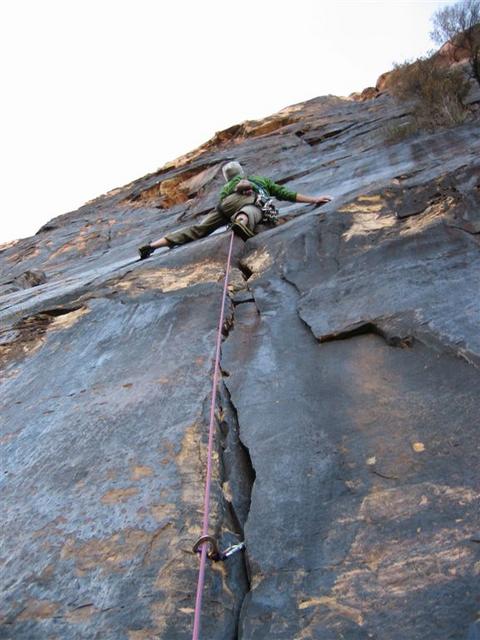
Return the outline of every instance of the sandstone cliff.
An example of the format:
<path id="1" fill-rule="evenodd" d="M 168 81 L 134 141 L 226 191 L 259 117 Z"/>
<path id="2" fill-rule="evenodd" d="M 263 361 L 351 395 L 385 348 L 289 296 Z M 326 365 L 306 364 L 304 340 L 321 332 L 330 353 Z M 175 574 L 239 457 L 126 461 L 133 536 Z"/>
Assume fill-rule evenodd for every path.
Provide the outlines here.
<path id="1" fill-rule="evenodd" d="M 466 638 L 477 614 L 480 565 L 478 395 L 480 384 L 480 134 L 478 121 L 385 146 L 384 128 L 407 114 L 384 95 L 362 103 L 328 96 L 291 107 L 268 119 L 232 127 L 184 158 L 51 221 L 34 236 L 1 248 L 0 337 L 2 413 L 3 600 L 0 639 L 182 640 L 190 638 L 198 562 L 190 547 L 200 532 L 206 452 L 206 430 L 214 344 L 227 242 L 225 232 L 134 264 L 138 245 L 201 217 L 214 206 L 222 182 L 220 167 L 227 159 L 240 158 L 250 172 L 264 174 L 303 193 L 330 193 L 335 199 L 326 207 L 283 203 L 283 224 L 245 243 L 236 240 L 223 350 L 211 529 L 225 545 L 245 538 L 247 549 L 226 562 L 209 564 L 202 617 L 202 638 L 213 640 L 315 639 L 440 640 Z M 480 102 L 479 90 L 471 90 L 470 102 Z"/>

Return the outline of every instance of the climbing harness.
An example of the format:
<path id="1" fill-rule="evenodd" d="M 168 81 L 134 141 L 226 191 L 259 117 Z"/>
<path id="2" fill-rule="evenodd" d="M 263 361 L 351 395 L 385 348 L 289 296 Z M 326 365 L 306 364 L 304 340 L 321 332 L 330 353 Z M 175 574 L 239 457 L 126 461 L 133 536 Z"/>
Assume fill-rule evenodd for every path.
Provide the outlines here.
<path id="1" fill-rule="evenodd" d="M 216 398 L 220 367 L 220 353 L 225 311 L 225 306 L 233 246 L 234 233 L 231 232 L 225 275 L 219 321 L 217 331 L 211 399 L 207 456 L 207 465 L 205 487 L 202 534 L 193 547 L 193 551 L 200 554 L 200 565 L 199 570 L 195 605 L 194 622 L 192 640 L 199 640 L 202 597 L 205 580 L 206 557 L 214 561 L 224 560 L 236 552 L 244 548 L 244 542 L 229 547 L 221 553 L 215 539 L 208 534 L 212 467 Z"/>
<path id="2" fill-rule="evenodd" d="M 262 218 L 261 222 L 266 224 L 277 225 L 279 212 L 275 205 L 274 201 L 270 196 L 267 190 L 253 178 L 249 178 L 249 180 L 256 188 L 254 204 L 256 206 L 262 211 Z"/>

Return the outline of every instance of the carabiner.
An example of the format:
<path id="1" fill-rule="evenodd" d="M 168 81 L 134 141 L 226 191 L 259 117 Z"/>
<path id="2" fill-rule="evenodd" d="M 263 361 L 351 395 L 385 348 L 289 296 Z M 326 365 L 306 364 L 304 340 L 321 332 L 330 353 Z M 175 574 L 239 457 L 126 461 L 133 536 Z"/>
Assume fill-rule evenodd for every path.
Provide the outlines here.
<path id="1" fill-rule="evenodd" d="M 193 546 L 193 553 L 201 553 L 200 547 L 204 544 L 208 543 L 209 547 L 207 551 L 207 556 L 210 560 L 217 561 L 222 559 L 222 555 L 218 548 L 216 540 L 212 536 L 206 535 L 200 537 Z"/>

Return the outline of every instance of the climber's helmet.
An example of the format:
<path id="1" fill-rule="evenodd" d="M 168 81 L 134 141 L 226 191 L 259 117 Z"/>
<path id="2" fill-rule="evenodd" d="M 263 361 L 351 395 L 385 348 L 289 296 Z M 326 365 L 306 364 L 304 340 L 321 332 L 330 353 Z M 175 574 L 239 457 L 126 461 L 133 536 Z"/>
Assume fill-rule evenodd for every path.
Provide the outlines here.
<path id="1" fill-rule="evenodd" d="M 226 182 L 228 182 L 234 178 L 238 176 L 244 177 L 245 175 L 244 169 L 238 161 L 231 161 L 224 165 L 222 169 L 223 175 Z"/>

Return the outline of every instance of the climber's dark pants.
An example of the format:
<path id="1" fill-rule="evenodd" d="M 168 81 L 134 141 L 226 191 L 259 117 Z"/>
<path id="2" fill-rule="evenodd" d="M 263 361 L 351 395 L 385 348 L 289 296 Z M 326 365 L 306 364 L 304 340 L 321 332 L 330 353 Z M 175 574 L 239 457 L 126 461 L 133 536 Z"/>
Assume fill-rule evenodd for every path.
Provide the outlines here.
<path id="1" fill-rule="evenodd" d="M 218 228 L 227 224 L 240 213 L 244 213 L 248 218 L 248 226 L 253 231 L 262 218 L 262 211 L 252 203 L 255 201 L 255 196 L 251 195 L 247 196 L 234 193 L 222 200 L 220 205 L 199 224 L 194 225 L 168 235 L 164 237 L 170 245 L 180 245 L 203 237 L 209 234 Z"/>

